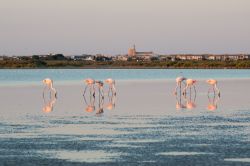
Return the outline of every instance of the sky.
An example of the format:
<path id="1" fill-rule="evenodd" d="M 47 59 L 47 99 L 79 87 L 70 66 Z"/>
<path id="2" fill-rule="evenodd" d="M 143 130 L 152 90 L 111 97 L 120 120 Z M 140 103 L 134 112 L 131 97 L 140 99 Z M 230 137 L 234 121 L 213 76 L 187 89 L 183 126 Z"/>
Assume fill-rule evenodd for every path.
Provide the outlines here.
<path id="1" fill-rule="evenodd" d="M 0 55 L 26 55 L 56 53 L 62 53 L 66 55 L 79 55 L 84 53 L 95 54 L 101 53 L 114 55 L 119 54 L 126 54 L 129 47 L 131 47 L 135 44 L 138 51 L 153 51 L 160 54 L 172 54 L 191 53 L 195 54 L 204 53 L 224 54 L 241 53 L 250 53 L 250 0 L 0 0 Z"/>

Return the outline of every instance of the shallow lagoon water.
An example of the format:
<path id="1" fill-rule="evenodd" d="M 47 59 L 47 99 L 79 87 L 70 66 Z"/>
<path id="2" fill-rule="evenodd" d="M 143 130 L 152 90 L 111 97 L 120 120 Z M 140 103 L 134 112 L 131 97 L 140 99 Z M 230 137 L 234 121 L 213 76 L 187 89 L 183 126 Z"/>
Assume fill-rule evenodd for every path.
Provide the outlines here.
<path id="1" fill-rule="evenodd" d="M 55 79 L 55 86 L 58 92 L 58 99 L 52 104 L 54 108 L 47 112 L 43 109 L 49 101 L 44 102 L 42 96 L 43 85 L 30 85 L 29 83 L 20 85 L 18 81 L 14 85 L 6 85 L 0 86 L 1 111 L 0 136 L 0 165 L 7 165 L 134 165 L 249 165 L 250 151 L 250 91 L 248 79 L 236 78 L 229 79 L 219 78 L 219 86 L 222 95 L 220 99 L 214 98 L 213 95 L 207 96 L 208 87 L 200 76 L 197 86 L 197 94 L 194 100 L 194 94 L 187 94 L 187 99 L 179 96 L 175 97 L 172 92 L 175 87 L 173 79 L 151 80 L 146 79 L 136 80 L 117 80 L 117 97 L 113 100 L 105 95 L 104 102 L 100 102 L 98 94 L 94 102 L 95 110 L 86 113 L 87 106 L 91 103 L 88 94 L 84 100 L 82 95 L 83 87 L 81 82 L 58 84 Z M 185 107 L 189 101 L 193 102 L 193 108 L 176 109 L 176 105 L 181 103 Z M 216 106 L 214 110 L 207 109 L 211 104 Z M 100 107 L 104 111 L 99 113 Z M 107 94 L 107 86 L 104 90 Z"/>

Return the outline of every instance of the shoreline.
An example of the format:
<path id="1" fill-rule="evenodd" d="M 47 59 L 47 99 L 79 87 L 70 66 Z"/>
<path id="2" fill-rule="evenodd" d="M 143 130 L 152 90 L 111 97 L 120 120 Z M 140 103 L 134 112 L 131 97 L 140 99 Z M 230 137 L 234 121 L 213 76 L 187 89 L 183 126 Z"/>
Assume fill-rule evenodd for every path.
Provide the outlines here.
<path id="1" fill-rule="evenodd" d="M 28 67 L 12 68 L 4 67 L 0 67 L 0 70 L 12 70 L 19 69 L 17 70 L 28 69 L 32 69 L 30 70 L 37 69 L 45 69 L 43 70 L 50 69 L 54 69 L 58 70 L 63 69 L 102 69 L 106 70 L 111 69 L 170 69 L 168 70 L 175 69 L 201 69 L 214 70 L 218 69 L 222 70 L 226 69 L 227 70 L 249 70 L 250 68 L 250 67 L 210 67 L 212 68 L 206 67 L 139 67 L 133 66 L 129 67 L 114 67 L 98 66 L 95 66 L 91 67 L 34 67 L 36 68 Z"/>

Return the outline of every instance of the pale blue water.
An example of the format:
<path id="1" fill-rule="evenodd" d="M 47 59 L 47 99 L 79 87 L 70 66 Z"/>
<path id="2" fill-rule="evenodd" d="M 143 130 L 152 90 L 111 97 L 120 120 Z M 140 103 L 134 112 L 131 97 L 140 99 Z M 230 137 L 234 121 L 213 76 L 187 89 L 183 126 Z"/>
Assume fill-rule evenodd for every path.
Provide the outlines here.
<path id="1" fill-rule="evenodd" d="M 55 81 L 59 82 L 63 82 L 67 81 L 74 82 L 83 80 L 85 78 L 92 78 L 102 80 L 108 78 L 113 78 L 117 80 L 136 80 L 173 79 L 180 75 L 184 75 L 185 77 L 196 78 L 196 79 L 215 78 L 225 79 L 230 78 L 250 78 L 250 70 L 241 70 L 219 69 L 215 69 L 211 70 L 205 69 L 148 69 L 20 69 L 4 69 L 0 71 L 0 84 L 31 84 L 29 83 L 36 84 L 40 84 L 41 80 L 48 77 L 53 79 Z"/>
<path id="2" fill-rule="evenodd" d="M 201 166 L 220 165 L 241 166 L 250 165 L 250 87 L 250 80 L 236 80 L 243 78 L 249 78 L 250 70 L 88 70 L 0 70 L 0 85 L 19 85 L 36 84 L 40 86 L 0 86 L 0 165 L 19 165 L 23 166 L 44 165 L 62 166 L 81 165 L 115 165 L 153 165 L 166 165 Z M 102 103 L 98 95 L 95 100 L 86 95 L 86 102 L 82 96 L 83 84 L 73 84 L 69 86 L 55 84 L 58 94 L 58 99 L 53 102 L 48 99 L 44 101 L 42 97 L 43 86 L 40 81 L 47 76 L 52 78 L 57 82 L 77 82 L 91 76 L 96 79 L 104 79 L 110 77 L 117 79 L 117 98 L 110 98 L 106 94 Z M 211 96 L 207 96 L 208 85 L 203 81 L 198 82 L 196 101 L 191 94 L 185 99 L 179 95 L 175 97 L 172 93 L 175 86 L 174 82 L 161 81 L 157 82 L 142 81 L 130 83 L 130 80 L 172 80 L 180 74 L 189 77 L 200 79 L 210 78 L 229 79 L 225 81 L 220 81 L 221 98 Z M 86 111 L 92 100 L 94 109 L 92 112 Z M 212 104 L 217 107 L 213 110 L 208 110 L 208 106 Z M 185 107 L 181 109 L 176 109 L 177 102 Z M 194 104 L 194 108 L 187 107 L 191 100 Z M 43 110 L 48 107 L 52 107 L 49 112 Z M 108 108 L 112 102 L 112 109 Z M 128 80 L 126 82 L 119 80 Z"/>

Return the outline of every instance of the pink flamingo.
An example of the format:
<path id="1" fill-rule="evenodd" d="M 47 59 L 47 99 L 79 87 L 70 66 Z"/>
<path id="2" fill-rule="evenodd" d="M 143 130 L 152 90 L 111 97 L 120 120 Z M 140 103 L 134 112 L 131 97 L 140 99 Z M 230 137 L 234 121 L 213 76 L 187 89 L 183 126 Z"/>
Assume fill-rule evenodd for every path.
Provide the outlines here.
<path id="1" fill-rule="evenodd" d="M 211 84 L 211 86 L 208 91 L 208 95 L 209 93 L 211 88 L 213 88 L 214 95 L 217 91 L 217 93 L 220 98 L 220 91 L 217 86 L 217 80 L 213 79 L 210 79 L 206 81 L 210 86 Z"/>
<path id="2" fill-rule="evenodd" d="M 177 90 L 179 86 L 180 89 L 180 93 L 181 91 L 181 85 L 184 80 L 186 80 L 186 78 L 181 76 L 179 77 L 177 77 L 176 80 L 176 87 L 174 93 L 176 96 L 177 94 Z"/>
<path id="3" fill-rule="evenodd" d="M 104 98 L 104 89 L 103 91 L 104 87 L 104 83 L 101 81 L 95 81 L 96 85 L 97 84 L 99 91 L 99 95 L 103 96 L 101 97 Z"/>
<path id="4" fill-rule="evenodd" d="M 105 83 L 109 84 L 109 89 L 108 94 L 109 96 L 111 90 L 112 94 L 112 95 L 116 95 L 115 82 L 116 81 L 111 78 L 108 79 L 107 80 L 106 78 Z"/>
<path id="5" fill-rule="evenodd" d="M 54 93 L 54 97 L 56 98 L 57 96 L 57 92 L 53 86 L 53 80 L 49 78 L 44 79 L 42 82 L 44 83 L 42 84 L 46 84 L 45 85 L 43 92 L 43 97 L 44 99 L 44 94 L 46 89 L 48 89 L 50 92 L 50 98 L 51 96 L 51 91 L 55 92 Z"/>
<path id="6" fill-rule="evenodd" d="M 184 88 L 183 95 L 187 93 L 186 92 L 187 88 L 190 88 L 190 94 L 191 92 L 191 87 L 193 87 L 196 95 L 196 90 L 195 85 L 197 81 L 198 80 L 191 79 L 187 79 L 186 82 L 186 87 Z"/>
<path id="7" fill-rule="evenodd" d="M 86 87 L 85 86 L 84 94 L 83 94 L 84 96 L 87 89 L 88 87 L 90 90 L 90 95 L 94 95 L 92 96 L 95 97 L 95 89 L 94 84 L 95 86 L 95 80 L 91 78 L 86 79 L 84 80 Z M 92 92 L 93 89 L 93 94 Z"/>

